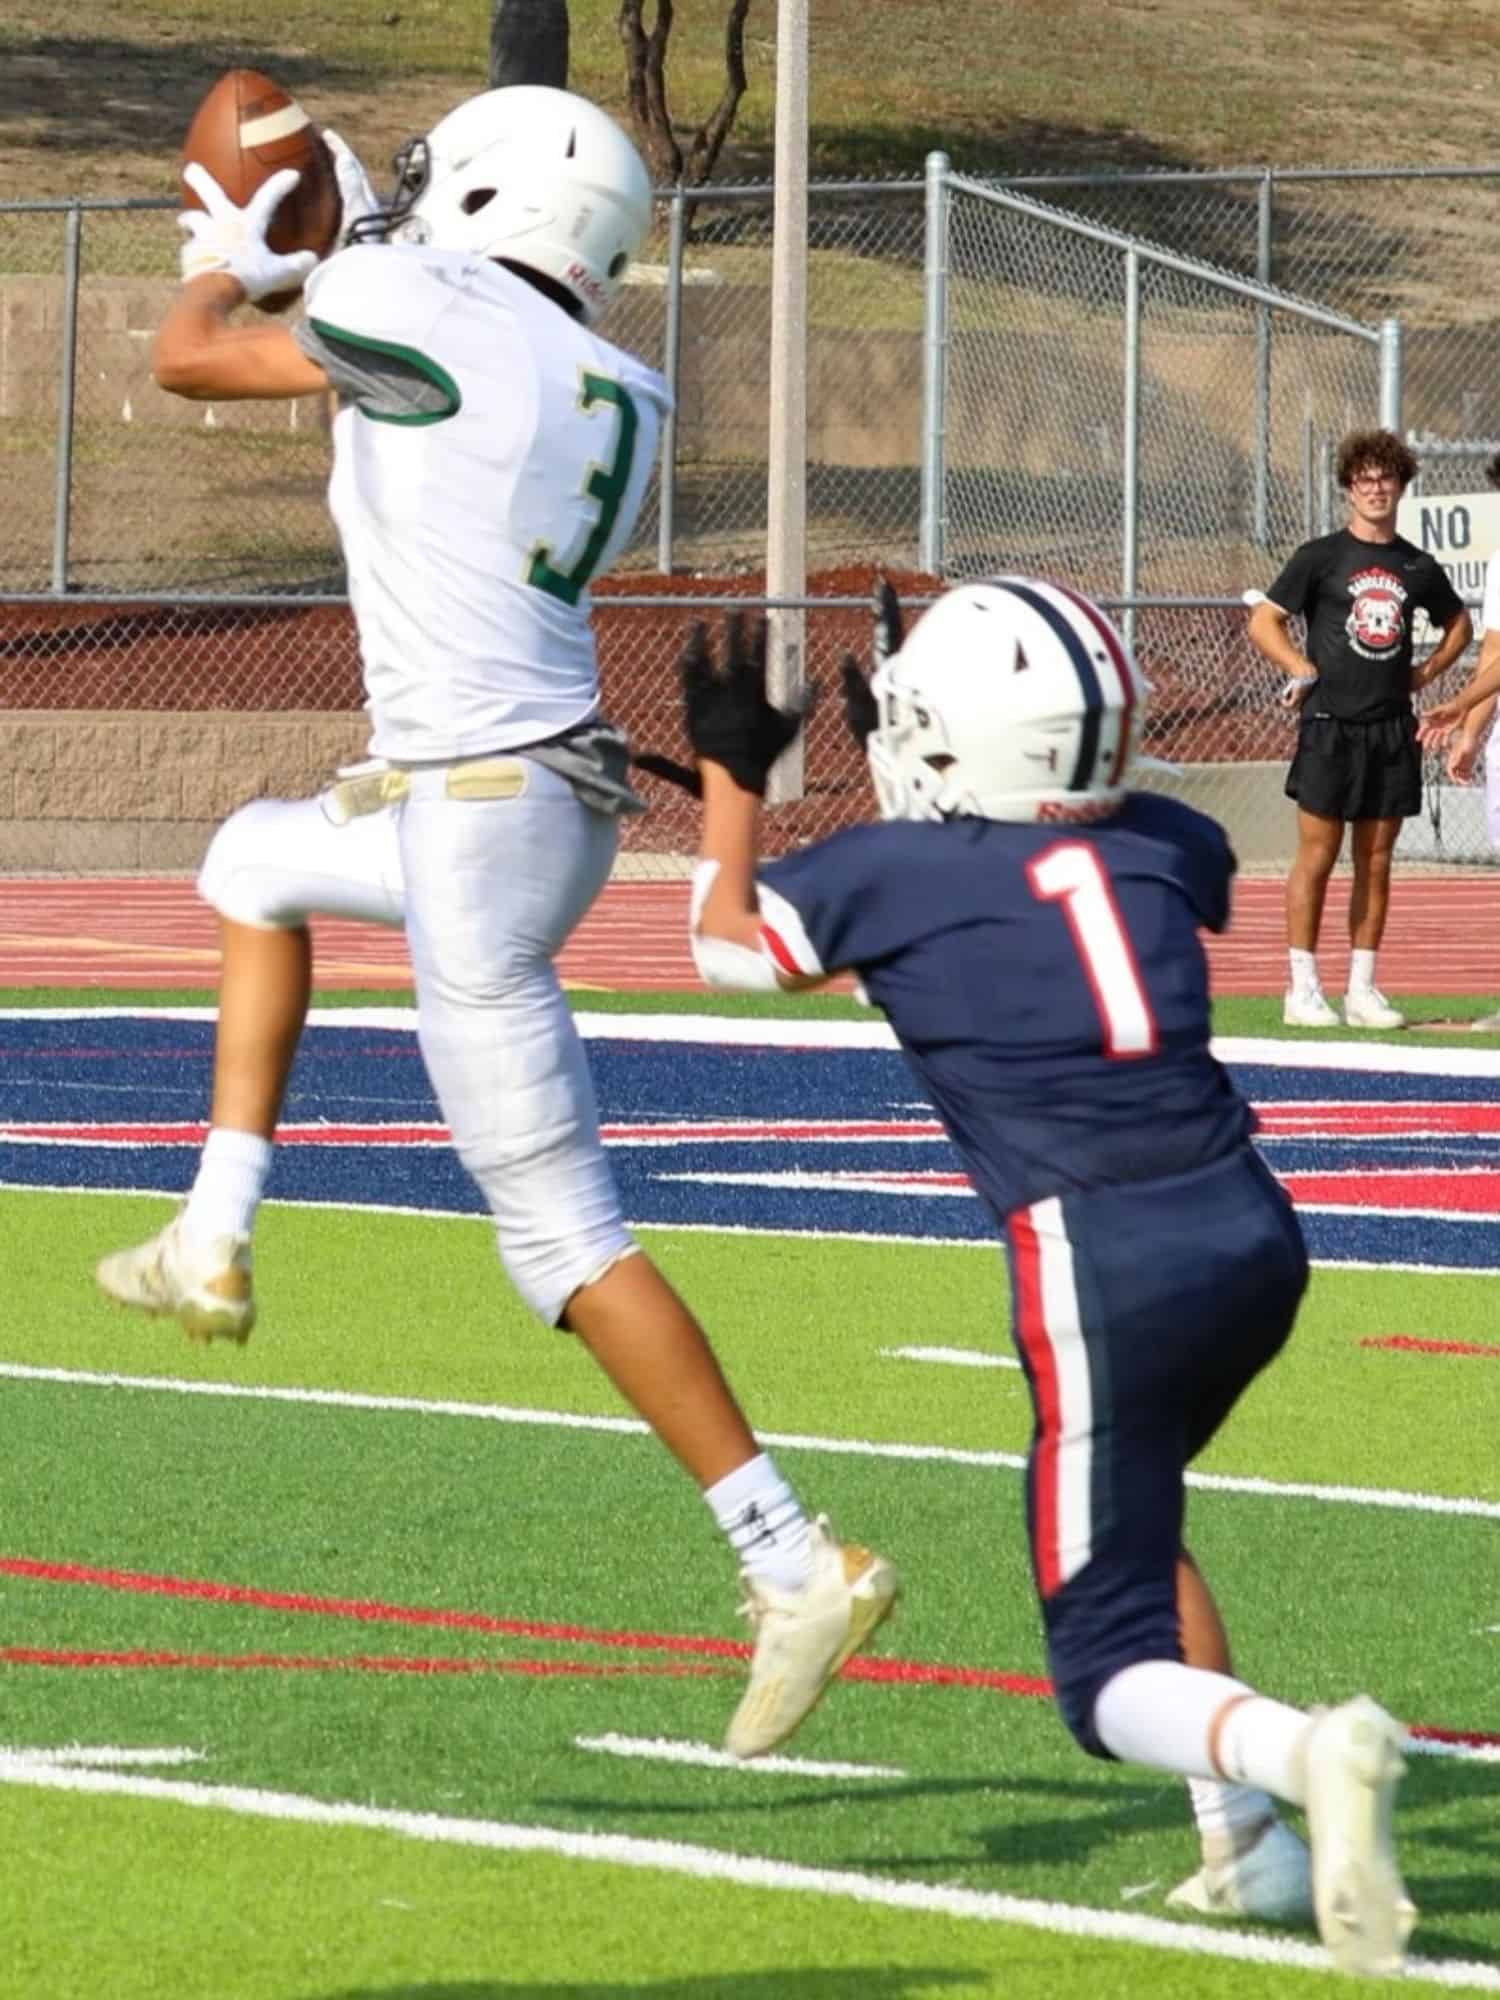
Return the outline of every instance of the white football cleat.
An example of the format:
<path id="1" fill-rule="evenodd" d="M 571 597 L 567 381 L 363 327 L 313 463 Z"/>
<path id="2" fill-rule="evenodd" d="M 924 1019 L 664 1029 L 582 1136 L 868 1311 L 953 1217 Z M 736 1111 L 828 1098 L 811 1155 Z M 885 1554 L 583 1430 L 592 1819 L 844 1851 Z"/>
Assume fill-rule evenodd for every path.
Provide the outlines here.
<path id="1" fill-rule="evenodd" d="M 1395 1789 L 1404 1772 L 1402 1727 L 1368 1697 L 1360 1696 L 1313 1718 L 1306 1741 L 1306 1808 L 1312 1855 L 1313 1889 L 1318 1932 L 1339 1969 L 1351 1973 L 1382 1977 L 1399 1973 L 1417 1913 L 1402 1881 L 1394 1850 L 1391 1823 Z"/>
<path id="2" fill-rule="evenodd" d="M 1361 992 L 1350 991 L 1345 994 L 1343 1018 L 1347 1026 L 1362 1029 L 1393 1030 L 1406 1026 L 1406 1018 L 1399 1010 L 1392 1006 L 1382 993 L 1373 987 Z"/>
<path id="3" fill-rule="evenodd" d="M 1166 1898 L 1167 1905 L 1209 1916 L 1233 1915 L 1275 1922 L 1309 1921 L 1314 1915 L 1311 1863 L 1307 1846 L 1291 1828 L 1274 1818 L 1266 1822 L 1257 1840 L 1248 1849 L 1221 1864 L 1204 1863 L 1198 1872 L 1172 1890 Z"/>
<path id="4" fill-rule="evenodd" d="M 181 1215 L 145 1244 L 103 1258 L 95 1269 L 96 1283 L 115 1300 L 155 1315 L 175 1315 L 191 1339 L 205 1343 L 222 1337 L 242 1344 L 248 1339 L 255 1320 L 249 1236 L 227 1235 L 200 1243 L 184 1239 Z"/>
<path id="5" fill-rule="evenodd" d="M 1291 988 L 1285 991 L 1283 1005 L 1283 1024 L 1290 1027 L 1313 1028 L 1335 1027 L 1339 1025 L 1339 1017 L 1320 989 L 1316 987 L 1303 993 Z"/>
<path id="6" fill-rule="evenodd" d="M 747 1601 L 742 1608 L 753 1623 L 755 1636 L 747 1689 L 730 1722 L 725 1741 L 729 1752 L 742 1760 L 762 1755 L 786 1741 L 814 1707 L 837 1672 L 888 1615 L 900 1590 L 894 1566 L 863 1547 L 835 1542 L 826 1516 L 811 1524 L 812 1568 L 808 1582 L 798 1590 L 786 1590 L 746 1574 Z"/>

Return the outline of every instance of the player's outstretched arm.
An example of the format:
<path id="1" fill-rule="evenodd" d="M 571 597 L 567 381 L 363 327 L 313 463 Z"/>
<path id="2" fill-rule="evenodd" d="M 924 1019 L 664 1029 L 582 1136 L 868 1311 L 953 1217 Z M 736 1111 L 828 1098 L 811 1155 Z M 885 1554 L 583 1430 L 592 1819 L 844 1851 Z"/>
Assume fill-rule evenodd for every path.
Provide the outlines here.
<path id="1" fill-rule="evenodd" d="M 786 976 L 765 953 L 756 882 L 760 806 L 771 767 L 799 732 L 807 708 L 783 710 L 771 703 L 766 692 L 766 627 L 763 618 L 752 629 L 738 616 L 729 619 L 723 663 L 716 663 L 704 625 L 696 626 L 679 664 L 688 736 L 696 756 L 703 806 L 699 867 L 695 876 L 691 918 L 695 961 L 708 984 L 744 990 L 768 990 L 821 983 Z"/>
<path id="2" fill-rule="evenodd" d="M 185 238 L 181 252 L 182 287 L 159 328 L 153 350 L 153 374 L 160 387 L 189 399 L 218 400 L 295 397 L 328 388 L 326 373 L 301 350 L 286 328 L 271 324 L 235 325 L 230 318 L 240 303 L 299 288 L 317 260 L 310 252 L 280 255 L 269 250 L 264 237 L 276 206 L 298 179 L 293 169 L 269 178 L 244 209 L 237 208 L 200 165 L 190 164 L 183 173 L 206 206 L 178 217 Z"/>
<path id="3" fill-rule="evenodd" d="M 1465 687 L 1448 700 L 1429 709 L 1420 719 L 1418 733 L 1423 746 L 1443 743 L 1468 713 L 1500 692 L 1500 645 L 1492 646 L 1487 632 L 1477 671 Z"/>

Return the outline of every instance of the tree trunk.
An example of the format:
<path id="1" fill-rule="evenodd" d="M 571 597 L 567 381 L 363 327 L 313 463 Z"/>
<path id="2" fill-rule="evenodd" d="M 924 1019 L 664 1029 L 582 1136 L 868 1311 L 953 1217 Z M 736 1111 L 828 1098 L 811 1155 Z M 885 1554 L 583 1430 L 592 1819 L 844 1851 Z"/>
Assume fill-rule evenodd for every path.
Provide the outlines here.
<path id="1" fill-rule="evenodd" d="M 617 23 L 626 54 L 627 95 L 635 131 L 658 183 L 703 185 L 711 174 L 732 126 L 746 87 L 742 33 L 751 0 L 729 0 L 725 38 L 725 84 L 718 103 L 708 120 L 695 127 L 685 157 L 669 111 L 666 82 L 666 57 L 674 20 L 673 0 L 657 0 L 653 25 L 648 32 L 643 23 L 644 0 L 622 0 Z"/>
<path id="2" fill-rule="evenodd" d="M 490 88 L 525 84 L 567 88 L 569 58 L 569 18 L 567 0 L 492 0 L 489 64 Z"/>

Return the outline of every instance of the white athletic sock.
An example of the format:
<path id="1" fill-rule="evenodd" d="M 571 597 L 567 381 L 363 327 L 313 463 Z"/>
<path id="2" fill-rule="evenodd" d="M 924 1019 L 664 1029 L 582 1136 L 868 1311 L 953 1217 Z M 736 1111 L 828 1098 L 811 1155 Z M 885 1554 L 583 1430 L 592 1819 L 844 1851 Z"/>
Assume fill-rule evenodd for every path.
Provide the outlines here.
<path id="1" fill-rule="evenodd" d="M 183 1216 L 183 1234 L 201 1241 L 228 1235 L 248 1236 L 252 1232 L 256 1213 L 268 1181 L 273 1155 L 272 1143 L 259 1135 L 215 1126 L 209 1132 Z"/>
<path id="2" fill-rule="evenodd" d="M 1357 948 L 1351 950 L 1347 990 L 1352 993 L 1366 994 L 1373 990 L 1376 956 L 1375 950 Z"/>
<path id="3" fill-rule="evenodd" d="M 1305 996 L 1319 990 L 1319 983 L 1315 952 L 1293 948 L 1288 951 L 1291 987 L 1296 994 Z"/>
<path id="4" fill-rule="evenodd" d="M 1273 1801 L 1265 1791 L 1246 1785 L 1191 1777 L 1186 1780 L 1204 1861 L 1211 1866 L 1224 1866 L 1250 1849 L 1276 1815 Z"/>
<path id="5" fill-rule="evenodd" d="M 808 1521 L 799 1501 L 768 1455 L 762 1452 L 704 1491 L 704 1498 L 738 1558 L 743 1571 L 783 1589 L 799 1589 L 811 1574 L 811 1550 Z"/>
<path id="6" fill-rule="evenodd" d="M 1195 1778 L 1217 1780 L 1225 1776 L 1210 1759 L 1208 1737 L 1213 1719 L 1226 1702 L 1251 1692 L 1244 1684 L 1228 1676 L 1167 1660 L 1142 1662 L 1119 1671 L 1104 1685 L 1095 1704 L 1094 1725 L 1103 1743 L 1118 1758 Z"/>
<path id="7" fill-rule="evenodd" d="M 1303 1747 L 1309 1719 L 1304 1713 L 1259 1695 L 1232 1677 L 1170 1661 L 1152 1661 L 1125 1668 L 1108 1681 L 1095 1702 L 1094 1725 L 1105 1746 L 1120 1759 L 1178 1773 L 1187 1778 L 1208 1779 L 1256 1789 L 1300 1805 L 1304 1798 Z M 1222 1713 L 1217 1736 L 1217 1765 L 1211 1754 L 1211 1734 Z"/>
<path id="8" fill-rule="evenodd" d="M 1305 1746 L 1311 1718 L 1303 1711 L 1257 1694 L 1231 1708 L 1219 1730 L 1217 1752 L 1224 1776 L 1233 1782 L 1252 1785 L 1299 1806 L 1305 1803 Z"/>

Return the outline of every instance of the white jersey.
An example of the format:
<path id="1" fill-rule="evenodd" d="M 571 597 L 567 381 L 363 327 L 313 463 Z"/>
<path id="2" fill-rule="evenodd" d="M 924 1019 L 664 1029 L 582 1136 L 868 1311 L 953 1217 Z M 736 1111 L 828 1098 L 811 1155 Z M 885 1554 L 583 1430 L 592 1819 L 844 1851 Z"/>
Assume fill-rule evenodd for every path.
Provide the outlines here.
<path id="1" fill-rule="evenodd" d="M 354 246 L 317 267 L 305 289 L 307 318 L 297 337 L 340 390 L 329 497 L 343 548 L 359 637 L 374 753 L 397 762 L 441 762 L 539 742 L 591 717 L 598 703 L 597 663 L 590 619 L 590 581 L 614 560 L 633 529 L 651 472 L 670 393 L 656 371 L 587 330 L 524 280 L 487 259 L 415 245 Z"/>
<path id="2" fill-rule="evenodd" d="M 1500 632 L 1500 550 L 1490 556 L 1487 563 L 1480 620 L 1483 633 L 1487 634 L 1492 630 Z"/>

